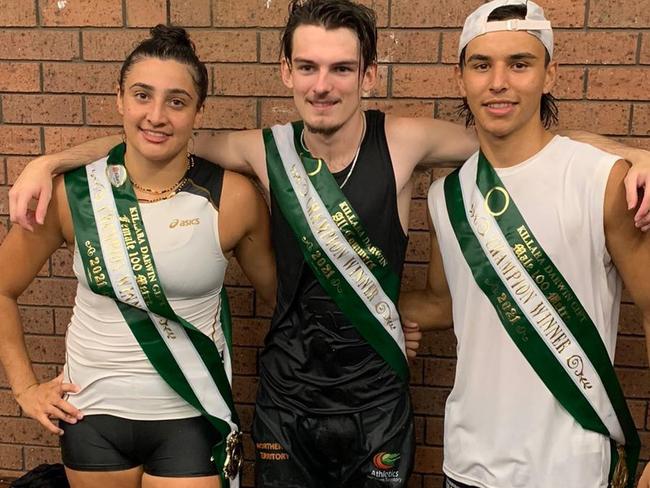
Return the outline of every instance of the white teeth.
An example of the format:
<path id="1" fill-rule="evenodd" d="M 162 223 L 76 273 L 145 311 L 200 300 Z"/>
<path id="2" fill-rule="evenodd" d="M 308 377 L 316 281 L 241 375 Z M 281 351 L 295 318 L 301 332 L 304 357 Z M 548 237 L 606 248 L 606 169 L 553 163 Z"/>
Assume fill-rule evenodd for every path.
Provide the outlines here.
<path id="1" fill-rule="evenodd" d="M 488 107 L 497 109 L 510 107 L 513 104 L 509 103 L 490 103 L 492 104 L 488 104 Z"/>

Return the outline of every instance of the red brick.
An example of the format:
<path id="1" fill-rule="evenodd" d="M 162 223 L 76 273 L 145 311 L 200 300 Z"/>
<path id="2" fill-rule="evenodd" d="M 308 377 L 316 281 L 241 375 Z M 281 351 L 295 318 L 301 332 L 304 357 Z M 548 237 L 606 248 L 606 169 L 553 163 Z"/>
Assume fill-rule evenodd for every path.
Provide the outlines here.
<path id="1" fill-rule="evenodd" d="M 4 239 L 8 231 L 8 226 L 7 221 L 3 218 L 4 219 L 0 219 L 0 244 Z"/>
<path id="2" fill-rule="evenodd" d="M 448 100 L 439 100 L 435 103 L 437 104 L 436 118 L 460 124 L 464 124 L 464 120 L 458 113 L 458 108 L 461 102 L 461 99 L 452 99 Z"/>
<path id="3" fill-rule="evenodd" d="M 107 26 L 113 26 L 120 27 L 123 25 L 122 10 L 122 0 L 106 0 L 99 2 L 92 0 L 75 0 L 77 1 L 53 2 L 47 2 L 39 1 L 41 24 L 45 26 L 78 26 L 85 27 L 94 26 L 98 27 Z M 62 8 L 58 5 L 64 5 Z"/>
<path id="4" fill-rule="evenodd" d="M 648 95 L 647 88 L 650 84 L 650 70 L 642 68 L 589 68 L 589 80 L 587 92 L 587 97 L 591 99 L 597 99 L 646 100 Z"/>
<path id="5" fill-rule="evenodd" d="M 282 83 L 277 66 L 246 65 L 222 65 L 215 66 L 215 91 L 217 95 L 244 96 L 287 96 L 291 93 Z"/>
<path id="6" fill-rule="evenodd" d="M 421 63 L 430 63 L 437 62 L 440 38 L 440 33 L 433 31 L 382 30 L 379 34 L 378 41 L 378 62 Z"/>
<path id="7" fill-rule="evenodd" d="M 0 442 L 15 444 L 16 443 L 32 444 L 44 446 L 53 446 L 58 445 L 59 438 L 48 431 L 36 421 L 28 418 L 0 418 Z"/>
<path id="8" fill-rule="evenodd" d="M 647 368 L 643 369 L 621 368 L 616 368 L 617 374 L 626 398 L 633 398 L 637 399 L 646 398 L 650 398 L 650 372 Z"/>
<path id="9" fill-rule="evenodd" d="M 57 123 L 66 124 L 82 124 L 82 108 L 80 96 L 62 95 L 3 95 L 3 111 L 4 121 L 9 123 L 48 124 L 53 124 Z"/>
<path id="10" fill-rule="evenodd" d="M 227 290 L 232 314 L 236 316 L 253 316 L 253 291 L 249 288 L 236 288 L 232 287 Z"/>
<path id="11" fill-rule="evenodd" d="M 171 24 L 185 27 L 204 26 L 211 26 L 211 0 L 171 0 L 170 5 L 170 16 Z"/>
<path id="12" fill-rule="evenodd" d="M 441 417 L 428 417 L 426 424 L 426 444 L 428 445 L 443 446 L 444 426 L 444 419 Z"/>
<path id="13" fill-rule="evenodd" d="M 8 215 L 9 211 L 8 194 L 8 190 L 10 190 L 6 187 L 0 187 L 0 214 L 3 214 Z"/>
<path id="14" fill-rule="evenodd" d="M 429 188 L 431 184 L 431 174 L 432 170 L 420 168 L 417 168 L 413 176 L 414 180 L 412 195 L 412 197 L 417 198 L 427 198 Z"/>
<path id="15" fill-rule="evenodd" d="M 238 346 L 262 346 L 269 327 L 269 323 L 268 320 L 258 319 L 245 319 L 235 318 L 233 321 L 233 343 Z"/>
<path id="16" fill-rule="evenodd" d="M 365 109 L 376 109 L 381 110 L 390 115 L 405 117 L 432 117 L 434 110 L 434 101 L 418 100 L 392 99 L 374 98 L 372 99 L 364 99 L 361 106 Z"/>
<path id="17" fill-rule="evenodd" d="M 123 30 L 112 29 L 110 30 L 91 30 L 82 32 L 82 43 L 83 47 L 82 51 L 84 60 L 97 61 L 117 61 L 122 62 L 140 41 L 148 37 L 148 30 L 133 29 Z"/>
<path id="18" fill-rule="evenodd" d="M 408 361 L 410 373 L 410 379 L 409 383 L 413 386 L 418 385 L 422 385 L 424 382 L 424 374 L 423 359 L 418 357 L 414 359 L 409 359 Z"/>
<path id="19" fill-rule="evenodd" d="M 410 262 L 419 262 L 423 263 L 429 261 L 429 254 L 430 250 L 429 247 L 430 243 L 429 232 L 413 231 L 409 233 L 409 241 L 406 254 L 406 260 Z"/>
<path id="20" fill-rule="evenodd" d="M 79 57 L 78 40 L 78 33 L 70 31 L 53 31 L 20 29 L 22 30 L 0 30 L 0 58 L 7 59 L 61 60 L 71 60 Z"/>
<path id="21" fill-rule="evenodd" d="M 650 135 L 650 105 L 646 104 L 635 104 L 633 109 L 634 113 L 632 124 L 632 134 L 637 135 L 642 135 L 646 136 Z"/>
<path id="22" fill-rule="evenodd" d="M 111 93 L 116 93 L 117 83 L 120 67 L 118 64 L 97 63 L 43 63 L 43 70 L 44 90 L 51 92 L 82 93 L 106 94 Z"/>
<path id="23" fill-rule="evenodd" d="M 196 46 L 199 58 L 204 62 L 253 62 L 257 61 L 257 36 L 255 31 L 249 30 L 235 31 L 237 30 L 222 30 L 220 31 L 192 31 L 191 36 Z"/>
<path id="24" fill-rule="evenodd" d="M 455 97 L 459 96 L 459 90 L 454 75 L 454 71 L 452 67 L 448 66 L 393 66 L 393 96 L 398 97 L 426 98 L 445 97 Z"/>
<path id="25" fill-rule="evenodd" d="M 421 342 L 419 354 L 426 355 L 432 355 L 440 357 L 456 358 L 456 339 L 452 328 L 448 329 L 429 331 L 424 334 Z"/>
<path id="26" fill-rule="evenodd" d="M 561 27 L 583 27 L 585 15 L 585 0 L 543 0 L 543 6 L 545 13 L 552 23 L 554 28 Z"/>
<path id="27" fill-rule="evenodd" d="M 72 256 L 71 252 L 66 249 L 59 249 L 55 251 L 51 258 L 52 268 L 52 272 L 53 276 L 62 277 L 74 277 L 74 274 L 72 270 Z"/>
<path id="28" fill-rule="evenodd" d="M 644 400 L 628 400 L 627 402 L 633 419 L 637 429 L 641 430 L 645 427 L 647 408 L 647 402 Z"/>
<path id="29" fill-rule="evenodd" d="M 85 97 L 85 122 L 89 125 L 103 125 L 122 126 L 122 118 L 117 109 L 116 95 L 99 95 L 95 96 L 89 95 Z"/>
<path id="30" fill-rule="evenodd" d="M 7 183 L 12 185 L 18 177 L 24 168 L 27 163 L 34 158 L 28 157 L 7 157 Z"/>
<path id="31" fill-rule="evenodd" d="M 416 414 L 431 415 L 442 415 L 444 412 L 444 407 L 449 391 L 445 389 L 420 386 L 411 387 L 411 393 L 413 404 L 413 409 Z"/>
<path id="32" fill-rule="evenodd" d="M 53 314 L 51 308 L 31 307 L 20 307 L 20 314 L 24 332 L 28 334 L 52 334 L 54 330 Z"/>
<path id="33" fill-rule="evenodd" d="M 0 91 L 11 92 L 38 92 L 40 89 L 40 72 L 38 63 L 27 63 L 5 62 L 0 64 Z"/>
<path id="34" fill-rule="evenodd" d="M 215 97 L 206 99 L 205 111 L 200 128 L 227 129 L 246 129 L 255 128 L 257 123 L 256 119 L 257 105 L 254 99 L 246 98 L 231 98 Z"/>
<path id="35" fill-rule="evenodd" d="M 47 127 L 44 129 L 45 151 L 48 153 L 56 152 L 95 138 L 101 137 L 107 135 L 121 133 L 114 128 L 100 127 Z"/>
<path id="36" fill-rule="evenodd" d="M 126 15 L 127 25 L 131 27 L 151 27 L 160 24 L 167 24 L 167 4 L 166 0 L 126 0 Z"/>
<path id="37" fill-rule="evenodd" d="M 388 66 L 382 65 L 378 66 L 376 83 L 374 88 L 368 92 L 364 92 L 363 95 L 365 97 L 386 97 L 388 94 Z"/>
<path id="38" fill-rule="evenodd" d="M 454 382 L 456 363 L 456 359 L 449 359 L 434 358 L 424 360 L 424 368 L 425 384 L 429 386 L 435 386 L 452 387 Z"/>
<path id="39" fill-rule="evenodd" d="M 412 200 L 410 208 L 409 229 L 414 230 L 429 230 L 428 219 L 428 211 L 427 204 L 426 200 Z"/>
<path id="40" fill-rule="evenodd" d="M 0 466 L 7 469 L 22 469 L 23 460 L 22 453 L 22 449 L 20 446 L 12 445 L 8 445 L 0 444 Z"/>
<path id="41" fill-rule="evenodd" d="M 234 376 L 233 381 L 233 394 L 235 401 L 242 403 L 247 403 L 251 404 L 255 402 L 258 380 L 256 377 L 244 376 Z"/>
<path id="42" fill-rule="evenodd" d="M 620 309 L 619 326 L 619 333 L 632 334 L 642 336 L 644 335 L 642 324 L 642 318 L 640 310 L 635 305 L 623 304 Z"/>
<path id="43" fill-rule="evenodd" d="M 40 153 L 40 130 L 35 127 L 25 127 L 7 126 L 0 126 L 0 147 L 2 147 L 2 152 L 6 154 L 36 154 Z"/>
<path id="44" fill-rule="evenodd" d="M 274 309 L 275 304 L 269 304 L 262 299 L 258 296 L 256 296 L 255 313 L 256 317 L 263 317 L 269 319 L 273 316 Z"/>
<path id="45" fill-rule="evenodd" d="M 55 308 L 54 311 L 54 317 L 55 331 L 56 335 L 64 335 L 67 330 L 72 314 L 72 308 Z"/>
<path id="46" fill-rule="evenodd" d="M 414 416 L 414 426 L 415 440 L 418 445 L 424 443 L 425 435 L 426 422 L 426 418 L 421 416 Z"/>
<path id="47" fill-rule="evenodd" d="M 459 59 L 457 54 L 458 46 L 460 35 L 460 31 L 443 31 L 441 41 L 442 45 L 441 56 L 441 62 L 448 64 L 458 64 Z"/>
<path id="48" fill-rule="evenodd" d="M 609 32 L 557 31 L 555 41 L 554 58 L 563 64 L 636 64 L 637 33 L 615 32 Z"/>
<path id="49" fill-rule="evenodd" d="M 637 337 L 628 337 L 622 336 L 618 338 L 616 350 L 615 363 L 618 366 L 627 366 L 644 368 L 648 368 L 648 362 L 646 344 L 645 338 Z"/>
<path id="50" fill-rule="evenodd" d="M 65 360 L 65 355 L 64 338 L 56 336 L 28 335 L 25 338 L 26 347 L 31 359 L 33 363 L 55 363 L 62 364 Z"/>
<path id="51" fill-rule="evenodd" d="M 225 286 L 251 286 L 238 262 L 234 256 L 229 259 L 229 260 L 224 281 Z"/>
<path id="52" fill-rule="evenodd" d="M 417 446 L 416 449 L 415 458 L 414 471 L 420 473 L 440 473 L 442 469 L 443 451 L 441 447 L 431 447 Z"/>
<path id="53" fill-rule="evenodd" d="M 454 0 L 441 0 L 437 2 L 432 2 L 428 0 L 393 0 L 392 4 L 391 19 L 391 27 L 461 27 L 468 14 L 482 4 L 481 0 L 471 0 L 464 2 L 458 2 Z"/>
<path id="54" fill-rule="evenodd" d="M 0 415 L 5 416 L 20 416 L 20 408 L 16 402 L 11 391 L 12 390 L 4 390 L 0 390 Z M 0 466 L 2 466 L 1 462 Z"/>
<path id="55" fill-rule="evenodd" d="M 281 30 L 264 30 L 259 33 L 260 37 L 260 62 L 265 63 L 279 63 L 281 49 L 280 46 L 280 42 Z"/>
<path id="56" fill-rule="evenodd" d="M 237 375 L 255 375 L 257 372 L 257 349 L 253 348 L 235 347 L 232 360 L 233 372 Z"/>
<path id="57" fill-rule="evenodd" d="M 589 25 L 595 27 L 617 27 L 646 28 L 650 27 L 650 10 L 645 2 L 631 2 L 624 0 L 592 0 L 590 4 L 589 21 Z"/>
<path id="58" fill-rule="evenodd" d="M 30 1 L 0 0 L 0 25 L 4 27 L 15 26 L 36 26 L 36 14 L 35 3 Z"/>
<path id="59" fill-rule="evenodd" d="M 277 0 L 273 1 L 263 0 L 213 0 L 213 22 L 215 26 L 222 27 L 283 27 L 286 21 L 288 0 Z"/>
<path id="60" fill-rule="evenodd" d="M 76 289 L 76 281 L 63 279 L 44 279 L 36 278 L 19 299 L 19 304 L 24 305 L 55 305 L 72 305 Z"/>
<path id="61" fill-rule="evenodd" d="M 25 449 L 25 469 L 32 469 L 41 464 L 53 464 L 61 462 L 61 452 L 60 448 L 44 447 L 30 447 Z"/>
<path id="62" fill-rule="evenodd" d="M 583 129 L 597 133 L 621 135 L 627 134 L 630 115 L 630 104 L 614 102 L 593 102 L 574 101 L 570 102 L 558 102 L 559 114 L 560 128 L 575 129 Z"/>
<path id="63" fill-rule="evenodd" d="M 584 80 L 585 72 L 584 68 L 576 68 L 560 66 L 558 73 L 558 79 L 555 86 L 552 90 L 552 94 L 558 98 L 563 99 L 579 99 L 583 98 L 584 86 Z"/>
<path id="64" fill-rule="evenodd" d="M 375 13 L 377 25 L 379 28 L 388 26 L 389 0 L 359 0 L 359 4 L 360 3 L 372 9 Z"/>
<path id="65" fill-rule="evenodd" d="M 650 64 L 650 33 L 645 32 L 642 36 L 642 43 L 640 57 L 640 64 Z"/>
<path id="66" fill-rule="evenodd" d="M 276 124 L 283 124 L 300 118 L 294 104 L 293 99 L 276 99 L 266 98 L 261 100 L 261 127 L 269 127 Z"/>

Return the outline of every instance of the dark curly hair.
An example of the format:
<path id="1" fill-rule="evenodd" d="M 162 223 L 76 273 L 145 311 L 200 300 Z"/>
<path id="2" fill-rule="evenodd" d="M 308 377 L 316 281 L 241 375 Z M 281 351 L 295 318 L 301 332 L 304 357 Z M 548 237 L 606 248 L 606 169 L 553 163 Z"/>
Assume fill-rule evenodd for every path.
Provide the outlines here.
<path id="1" fill-rule="evenodd" d="M 173 60 L 186 65 L 189 67 L 198 96 L 197 106 L 201 108 L 207 95 L 208 87 L 208 76 L 206 67 L 198 58 L 195 47 L 186 30 L 180 27 L 171 27 L 160 24 L 150 29 L 150 37 L 140 42 L 127 57 L 120 70 L 119 81 L 120 90 L 124 91 L 124 79 L 133 65 L 144 58 L 157 58 L 163 60 Z"/>
<path id="2" fill-rule="evenodd" d="M 377 61 L 377 36 L 376 17 L 372 9 L 348 0 L 291 0 L 288 8 L 289 14 L 287 22 L 281 38 L 281 55 L 291 65 L 293 34 L 297 27 L 304 25 L 322 26 L 326 29 L 347 28 L 353 31 L 357 36 L 360 42 L 362 65 L 362 74 L 366 68 Z"/>

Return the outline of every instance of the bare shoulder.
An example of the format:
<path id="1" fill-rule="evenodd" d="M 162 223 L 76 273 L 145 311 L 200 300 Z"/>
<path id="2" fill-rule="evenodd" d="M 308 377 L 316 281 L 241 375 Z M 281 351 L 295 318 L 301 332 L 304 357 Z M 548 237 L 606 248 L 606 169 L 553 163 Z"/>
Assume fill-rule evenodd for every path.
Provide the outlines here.
<path id="1" fill-rule="evenodd" d="M 643 238 L 643 234 L 635 228 L 633 216 L 635 210 L 628 210 L 627 206 L 624 181 L 630 166 L 628 162 L 621 159 L 614 164 L 610 172 L 607 183 L 605 192 L 604 213 L 604 219 L 606 235 L 609 241 L 617 236 L 626 236 L 634 240 Z"/>
<path id="2" fill-rule="evenodd" d="M 251 223 L 257 220 L 257 215 L 261 208 L 266 208 L 263 197 L 258 189 L 251 179 L 241 174 L 226 170 L 224 173 L 223 188 L 221 198 L 221 211 L 230 213 L 229 217 L 233 217 L 243 222 Z"/>

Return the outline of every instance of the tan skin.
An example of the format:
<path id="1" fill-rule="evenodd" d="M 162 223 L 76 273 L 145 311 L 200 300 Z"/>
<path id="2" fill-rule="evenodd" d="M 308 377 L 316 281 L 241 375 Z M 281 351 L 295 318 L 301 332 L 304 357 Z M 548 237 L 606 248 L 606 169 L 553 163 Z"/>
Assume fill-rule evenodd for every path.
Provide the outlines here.
<path id="1" fill-rule="evenodd" d="M 542 127 L 534 101 L 553 86 L 556 75 L 555 66 L 543 66 L 543 46 L 534 38 L 524 33 L 497 32 L 474 39 L 468 46 L 466 68 L 457 71 L 460 90 L 466 96 L 477 120 L 477 128 L 482 148 L 495 167 L 511 167 L 537 153 L 553 136 Z M 650 235 L 641 232 L 635 226 L 627 202 L 624 182 L 630 165 L 621 159 L 612 168 L 606 188 L 604 204 L 604 225 L 607 249 L 625 285 L 642 315 L 648 355 L 650 361 L 650 282 L 647 278 L 647 271 L 650 267 Z M 426 289 L 402 294 L 400 305 L 403 314 L 420 325 L 423 330 L 451 327 L 452 323 L 452 300 L 445 276 L 438 240 L 431 224 L 431 250 Z M 639 488 L 650 488 L 650 464 L 645 469 L 639 483 Z M 490 108 L 491 102 L 502 102 L 506 100 L 513 101 L 515 106 L 502 108 Z M 531 53 L 533 58 L 527 58 L 523 67 L 512 54 Z"/>
<path id="2" fill-rule="evenodd" d="M 74 249 L 74 231 L 62 176 L 54 180 L 52 204 L 43 224 L 31 232 L 17 226 L 12 227 L 0 248 L 0 314 L 3 318 L 1 329 L 4 339 L 0 343 L 0 357 L 17 401 L 26 414 L 40 422 L 51 433 L 61 435 L 62 431 L 53 422 L 56 418 L 73 424 L 83 418 L 83 413 L 63 399 L 64 393 L 76 391 L 77 386 L 63 382 L 62 375 L 43 384 L 37 381 L 25 345 L 16 301 L 32 281 L 48 258 L 64 243 L 71 253 Z M 127 144 L 125 159 L 131 178 L 149 188 L 166 188 L 182 177 L 186 167 L 187 143 L 194 124 L 200 121 L 200 111 L 197 107 L 198 96 L 187 67 L 173 61 L 146 59 L 135 64 L 126 79 L 124 92 L 118 93 L 118 110 L 123 114 Z M 219 212 L 219 238 L 224 254 L 236 256 L 243 270 L 262 297 L 272 305 L 275 300 L 275 262 L 271 249 L 268 211 L 263 198 L 248 179 L 238 174 L 227 171 L 224 176 Z M 219 477 L 167 478 L 148 475 L 138 468 L 116 472 L 84 472 L 66 469 L 72 488 L 107 486 L 160 488 L 219 488 Z M 136 190 L 136 196 L 143 200 L 152 199 L 150 194 Z M 140 128 L 151 131 L 143 138 Z"/>

